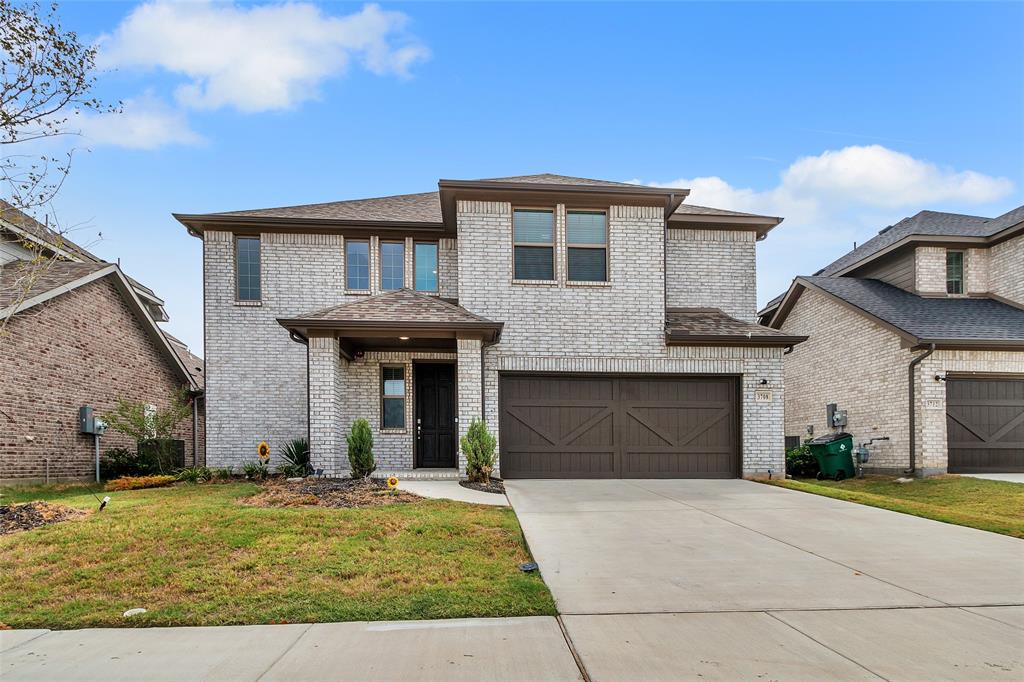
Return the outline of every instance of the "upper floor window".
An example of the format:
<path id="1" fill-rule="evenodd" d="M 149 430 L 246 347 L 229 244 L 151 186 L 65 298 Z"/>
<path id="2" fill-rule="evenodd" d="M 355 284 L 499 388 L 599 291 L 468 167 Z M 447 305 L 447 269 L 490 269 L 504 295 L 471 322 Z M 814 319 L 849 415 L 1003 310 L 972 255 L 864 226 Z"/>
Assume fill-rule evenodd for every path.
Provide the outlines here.
<path id="1" fill-rule="evenodd" d="M 567 265 L 567 277 L 569 281 L 607 282 L 607 223 L 605 211 L 568 211 L 566 219 Z"/>
<path id="2" fill-rule="evenodd" d="M 352 290 L 369 290 L 369 241 L 352 241 L 346 240 L 345 245 L 346 259 L 345 263 L 346 275 L 346 288 Z"/>
<path id="3" fill-rule="evenodd" d="M 414 246 L 414 259 L 415 287 L 416 291 L 434 292 L 438 291 L 438 244 L 430 242 L 417 242 Z"/>
<path id="4" fill-rule="evenodd" d="M 236 295 L 238 301 L 261 301 L 260 241 L 260 237 L 237 237 L 236 242 L 235 262 L 236 278 Z"/>
<path id="5" fill-rule="evenodd" d="M 520 280 L 554 280 L 554 211 L 541 209 L 516 209 L 513 213 L 513 240 L 514 278 Z"/>
<path id="6" fill-rule="evenodd" d="M 964 253 L 961 251 L 946 251 L 946 286 L 948 294 L 960 294 L 964 293 Z"/>
<path id="7" fill-rule="evenodd" d="M 388 290 L 402 289 L 404 285 L 405 256 L 404 243 L 400 242 L 381 242 L 380 247 L 381 269 L 381 290 Z"/>
<path id="8" fill-rule="evenodd" d="M 398 429 L 405 428 L 405 387 L 404 366 L 382 366 L 381 396 L 382 402 L 382 409 L 381 428 L 386 429 Z"/>

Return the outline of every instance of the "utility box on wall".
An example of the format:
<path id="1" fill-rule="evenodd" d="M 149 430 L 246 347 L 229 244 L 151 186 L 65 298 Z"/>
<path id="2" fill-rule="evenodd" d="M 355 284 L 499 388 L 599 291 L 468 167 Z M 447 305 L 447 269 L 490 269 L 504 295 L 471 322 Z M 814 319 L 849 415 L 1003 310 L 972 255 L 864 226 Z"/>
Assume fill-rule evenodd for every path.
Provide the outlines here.
<path id="1" fill-rule="evenodd" d="M 92 406 L 82 406 L 79 410 L 80 433 L 85 434 L 95 434 L 95 421 Z"/>
<path id="2" fill-rule="evenodd" d="M 827 425 L 832 428 L 847 427 L 847 411 L 838 409 L 837 404 L 833 403 L 826 404 Z"/>

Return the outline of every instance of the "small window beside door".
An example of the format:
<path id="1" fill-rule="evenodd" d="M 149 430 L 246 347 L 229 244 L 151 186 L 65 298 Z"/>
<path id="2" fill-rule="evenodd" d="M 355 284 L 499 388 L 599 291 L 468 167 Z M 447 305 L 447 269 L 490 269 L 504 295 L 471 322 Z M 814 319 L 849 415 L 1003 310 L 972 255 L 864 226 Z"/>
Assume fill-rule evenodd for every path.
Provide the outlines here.
<path id="1" fill-rule="evenodd" d="M 381 417 L 381 429 L 405 429 L 405 367 L 400 365 L 396 366 L 390 366 L 384 365 L 381 370 L 382 374 L 381 387 L 382 394 Z"/>
<path id="2" fill-rule="evenodd" d="M 567 280 L 577 282 L 607 282 L 607 272 L 607 214 L 603 211 L 575 211 L 569 210 L 566 217 Z"/>
<path id="3" fill-rule="evenodd" d="M 513 240 L 514 280 L 554 281 L 554 211 L 545 209 L 516 209 L 513 213 Z"/>
<path id="4" fill-rule="evenodd" d="M 946 251 L 946 285 L 948 294 L 964 294 L 964 252 L 960 251 Z"/>

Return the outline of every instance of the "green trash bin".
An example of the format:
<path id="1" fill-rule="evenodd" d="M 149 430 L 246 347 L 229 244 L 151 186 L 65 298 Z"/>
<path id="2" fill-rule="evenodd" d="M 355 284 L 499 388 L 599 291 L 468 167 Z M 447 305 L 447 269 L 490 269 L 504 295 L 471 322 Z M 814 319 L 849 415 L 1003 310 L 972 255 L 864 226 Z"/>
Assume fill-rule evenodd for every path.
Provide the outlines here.
<path id="1" fill-rule="evenodd" d="M 838 481 L 856 476 L 853 459 L 853 438 L 851 434 L 842 432 L 823 436 L 810 441 L 808 444 L 819 465 L 818 481 L 828 478 Z"/>

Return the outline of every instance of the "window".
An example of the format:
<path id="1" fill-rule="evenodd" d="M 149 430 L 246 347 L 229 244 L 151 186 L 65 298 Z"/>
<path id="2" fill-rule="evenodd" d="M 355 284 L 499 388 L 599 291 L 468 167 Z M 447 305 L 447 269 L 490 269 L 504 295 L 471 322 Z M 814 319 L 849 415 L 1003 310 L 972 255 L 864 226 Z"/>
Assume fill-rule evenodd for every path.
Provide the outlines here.
<path id="1" fill-rule="evenodd" d="M 607 282 L 607 243 L 606 214 L 602 211 L 568 211 L 566 226 L 567 256 L 568 281 Z"/>
<path id="2" fill-rule="evenodd" d="M 438 243 L 415 243 L 414 248 L 415 289 L 419 291 L 434 292 L 438 291 Z"/>
<path id="3" fill-rule="evenodd" d="M 405 383 L 404 376 L 405 370 L 404 366 L 382 366 L 382 416 L 381 421 L 383 429 L 400 429 L 405 428 Z"/>
<path id="4" fill-rule="evenodd" d="M 259 237 L 238 237 L 236 241 L 236 255 L 237 301 L 261 301 L 260 243 Z"/>
<path id="5" fill-rule="evenodd" d="M 521 280 L 554 280 L 554 214 L 553 210 L 533 209 L 515 209 L 513 216 L 514 269 L 514 278 Z"/>
<path id="6" fill-rule="evenodd" d="M 946 285 L 948 294 L 960 294 L 964 293 L 963 282 L 963 273 L 964 269 L 963 264 L 964 253 L 960 251 L 946 251 Z"/>
<path id="7" fill-rule="evenodd" d="M 404 242 L 382 242 L 380 246 L 381 268 L 381 290 L 388 290 L 402 289 L 404 285 L 404 275 L 405 259 Z"/>
<path id="8" fill-rule="evenodd" d="M 350 290 L 369 290 L 369 243 L 365 241 L 345 241 L 346 260 L 346 288 Z"/>

